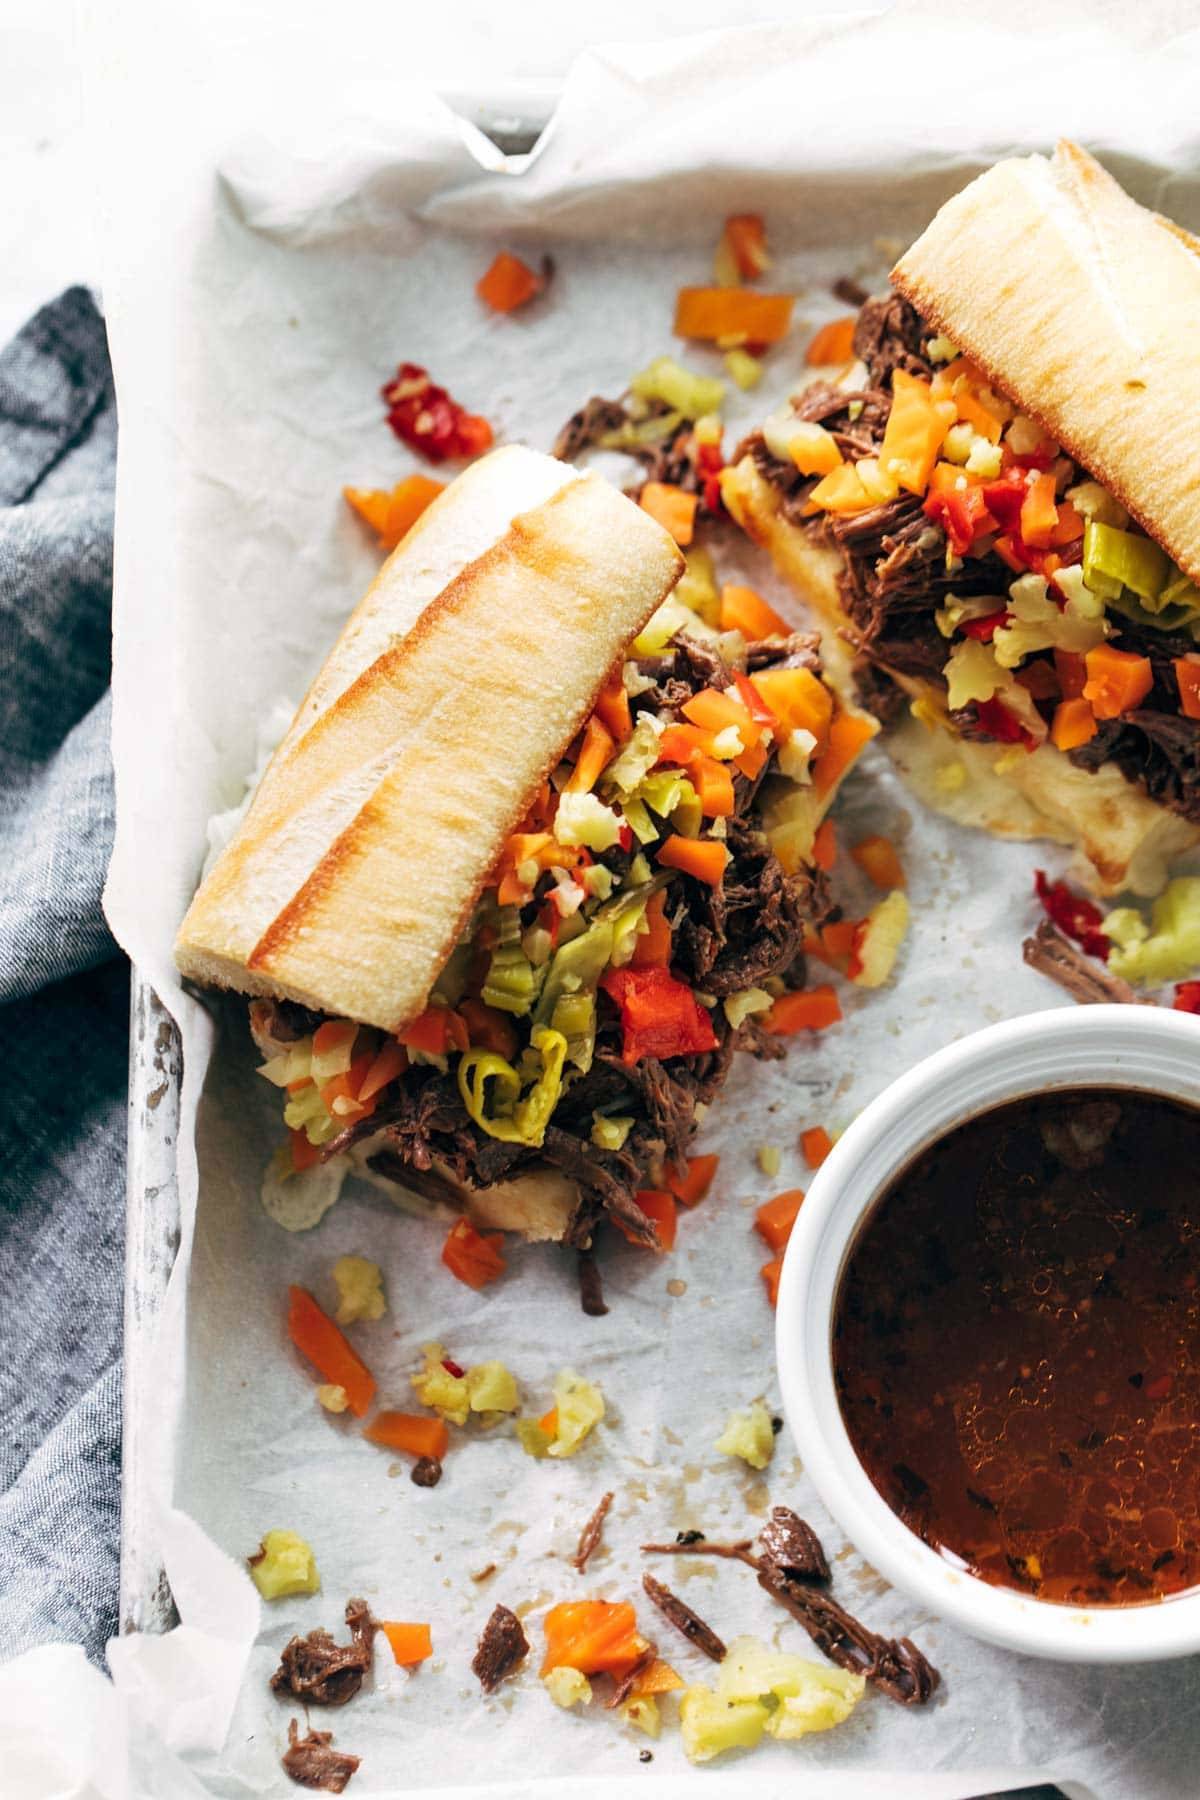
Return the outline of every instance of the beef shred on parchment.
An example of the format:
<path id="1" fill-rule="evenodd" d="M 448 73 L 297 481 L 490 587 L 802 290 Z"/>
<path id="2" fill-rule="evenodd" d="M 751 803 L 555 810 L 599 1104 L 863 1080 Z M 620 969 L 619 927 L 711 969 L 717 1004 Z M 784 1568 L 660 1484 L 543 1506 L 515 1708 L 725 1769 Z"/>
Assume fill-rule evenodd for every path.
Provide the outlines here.
<path id="1" fill-rule="evenodd" d="M 530 1647 L 520 1621 L 510 1609 L 498 1603 L 487 1621 L 471 1666 L 485 1693 L 491 1693 L 514 1672 L 527 1655 Z"/>
<path id="2" fill-rule="evenodd" d="M 615 1497 L 611 1490 L 603 1495 L 583 1528 L 574 1558 L 574 1565 L 580 1573 L 584 1572 L 588 1561 L 601 1542 L 605 1520 Z"/>
<path id="3" fill-rule="evenodd" d="M 698 1614 L 663 1584 L 647 1573 L 643 1575 L 643 1590 L 662 1614 L 691 1643 L 714 1662 L 720 1663 L 726 1655 L 726 1644 Z"/>
<path id="4" fill-rule="evenodd" d="M 296 1785 L 310 1789 L 341 1794 L 360 1765 L 360 1758 L 350 1753 L 333 1749 L 332 1733 L 310 1729 L 303 1739 L 299 1737 L 297 1720 L 291 1719 L 288 1730 L 289 1747 L 281 1759 L 284 1771 Z"/>
<path id="5" fill-rule="evenodd" d="M 377 1626 L 365 1601 L 351 1598 L 346 1604 L 345 1618 L 352 1637 L 349 1645 L 338 1645 L 328 1631 L 318 1626 L 304 1637 L 293 1637 L 282 1652 L 280 1665 L 271 1678 L 270 1685 L 275 1692 L 292 1696 L 308 1704 L 339 1706 L 346 1704 L 359 1690 L 373 1663 L 373 1637 Z"/>

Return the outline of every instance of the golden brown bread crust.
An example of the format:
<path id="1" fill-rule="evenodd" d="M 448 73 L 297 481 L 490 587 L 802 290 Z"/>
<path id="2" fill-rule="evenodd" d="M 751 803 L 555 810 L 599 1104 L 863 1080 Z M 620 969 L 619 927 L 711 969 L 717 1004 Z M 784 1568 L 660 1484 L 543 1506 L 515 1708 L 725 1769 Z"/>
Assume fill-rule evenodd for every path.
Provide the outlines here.
<path id="1" fill-rule="evenodd" d="M 1200 257 L 1194 237 L 1135 203 L 1090 155 L 1072 143 L 1062 142 L 1051 159 L 1037 156 L 1001 160 L 946 203 L 892 271 L 892 280 L 931 326 L 950 340 L 1112 493 L 1191 578 L 1200 580 L 1200 482 L 1196 481 L 1195 420 L 1200 412 L 1200 362 L 1193 347 L 1200 310 Z"/>
<path id="2" fill-rule="evenodd" d="M 936 683 L 892 672 L 892 679 L 914 700 L 923 700 L 927 711 L 942 714 L 943 723 L 932 731 L 910 719 L 885 740 L 893 758 L 920 799 L 956 822 L 1020 840 L 1045 838 L 1077 848 L 1076 875 L 1100 895 L 1112 895 L 1129 888 L 1149 895 L 1161 890 L 1172 859 L 1200 842 L 1200 829 L 1137 791 L 1112 764 L 1093 772 L 1079 769 L 1049 744 L 1016 759 L 1007 746 L 962 741 L 945 718 L 945 693 Z M 856 635 L 841 606 L 838 585 L 841 555 L 813 532 L 785 518 L 778 494 L 748 455 L 722 475 L 722 495 L 731 514 L 755 541 L 763 545 L 794 590 L 828 625 L 827 642 L 853 645 Z"/>
<path id="3" fill-rule="evenodd" d="M 246 820 L 196 895 L 177 940 L 176 959 L 185 975 L 254 993 L 272 994 L 393 1031 L 419 1012 L 510 832 L 526 810 L 530 795 L 579 730 L 611 668 L 683 571 L 681 554 L 661 527 L 607 484 L 528 451 L 504 450 L 478 464 L 437 502 L 432 528 L 399 546 L 344 633 L 265 775 Z M 463 536 L 478 535 L 477 513 L 498 492 L 503 525 L 465 567 L 452 554 L 456 504 L 463 510 Z M 436 587 L 414 619 L 412 589 Z"/>

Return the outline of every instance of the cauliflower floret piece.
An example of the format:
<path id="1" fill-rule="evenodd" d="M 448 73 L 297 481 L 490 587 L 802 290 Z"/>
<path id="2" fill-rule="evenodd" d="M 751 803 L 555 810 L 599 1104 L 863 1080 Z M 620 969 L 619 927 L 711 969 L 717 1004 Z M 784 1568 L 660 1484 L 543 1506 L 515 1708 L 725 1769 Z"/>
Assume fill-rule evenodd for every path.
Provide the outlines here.
<path id="1" fill-rule="evenodd" d="M 703 1684 L 686 1688 L 680 1698 L 679 1717 L 684 1751 L 691 1762 L 698 1763 L 709 1761 L 728 1750 L 736 1748 L 752 1748 L 760 1742 L 768 1721 L 768 1709 L 756 1700 L 736 1701 L 717 1694 Z"/>
<path id="2" fill-rule="evenodd" d="M 321 1384 L 316 1391 L 316 1396 L 320 1405 L 327 1411 L 337 1414 L 346 1412 L 349 1402 L 347 1391 L 343 1386 L 336 1384 Z"/>
<path id="3" fill-rule="evenodd" d="M 865 1692 L 865 1677 L 770 1648 L 752 1636 L 741 1636 L 732 1641 L 718 1675 L 718 1694 L 732 1701 L 758 1700 L 771 1709 L 766 1728 L 768 1734 L 780 1739 L 790 1739 L 835 1726 L 847 1717 Z"/>
<path id="4" fill-rule="evenodd" d="M 509 1369 L 500 1361 L 492 1360 L 469 1367 L 466 1372 L 466 1380 L 470 1410 L 479 1413 L 510 1413 L 516 1411 L 519 1401 L 517 1382 Z"/>
<path id="5" fill-rule="evenodd" d="M 1132 907 L 1117 908 L 1102 921 L 1102 929 L 1114 945 L 1107 964 L 1113 973 L 1128 981 L 1155 984 L 1183 980 L 1200 968 L 1200 877 L 1180 877 L 1172 880 L 1153 903 L 1149 927 L 1140 911 Z"/>
<path id="6" fill-rule="evenodd" d="M 466 1423 L 470 1406 L 468 1381 L 465 1375 L 455 1375 L 444 1366 L 446 1355 L 445 1347 L 438 1343 L 429 1343 L 423 1346 L 424 1364 L 423 1369 L 409 1379 L 421 1403 L 439 1413 L 441 1417 L 460 1426 Z"/>
<path id="7" fill-rule="evenodd" d="M 581 1704 L 589 1704 L 592 1698 L 592 1689 L 587 1677 L 575 1669 L 562 1666 L 551 1670 L 541 1678 L 543 1683 L 555 1704 L 565 1709 L 569 1709 Z"/>
<path id="8" fill-rule="evenodd" d="M 524 1450 L 536 1458 L 545 1457 L 563 1458 L 573 1456 L 594 1427 L 605 1415 L 605 1403 L 599 1387 L 585 1380 L 572 1370 L 564 1369 L 554 1381 L 554 1406 L 544 1420 L 524 1419 L 517 1421 L 517 1434 Z"/>
<path id="9" fill-rule="evenodd" d="M 319 1591 L 320 1580 L 312 1547 L 295 1532 L 284 1529 L 272 1529 L 265 1533 L 258 1551 L 247 1560 L 251 1577 L 263 1599 L 270 1600 L 294 1594 L 310 1594 Z"/>
<path id="10" fill-rule="evenodd" d="M 364 1320 L 372 1322 L 383 1317 L 386 1311 L 382 1270 L 377 1263 L 361 1256 L 347 1255 L 338 1259 L 332 1271 L 339 1298 L 335 1317 L 340 1326 Z"/>
<path id="11" fill-rule="evenodd" d="M 632 1697 L 624 1703 L 621 1709 L 621 1714 L 626 1723 L 654 1739 L 659 1737 L 661 1729 L 661 1718 L 656 1700 L 651 1696 Z"/>
<path id="12" fill-rule="evenodd" d="M 765 1469 L 773 1456 L 775 1437 L 770 1413 L 761 1401 L 754 1401 L 748 1410 L 730 1412 L 724 1430 L 714 1447 L 722 1453 L 739 1458 L 757 1470 Z"/>

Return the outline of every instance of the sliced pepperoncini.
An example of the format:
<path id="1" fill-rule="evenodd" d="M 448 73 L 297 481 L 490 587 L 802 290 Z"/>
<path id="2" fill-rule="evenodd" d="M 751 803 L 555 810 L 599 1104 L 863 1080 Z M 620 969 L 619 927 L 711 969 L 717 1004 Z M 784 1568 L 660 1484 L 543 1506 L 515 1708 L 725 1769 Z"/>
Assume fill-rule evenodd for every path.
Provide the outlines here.
<path id="1" fill-rule="evenodd" d="M 534 1027 L 530 1046 L 541 1058 L 541 1074 L 521 1099 L 522 1078 L 511 1063 L 494 1051 L 470 1050 L 459 1061 L 457 1077 L 460 1094 L 471 1117 L 487 1134 L 502 1141 L 539 1147 L 561 1092 L 563 1068 L 567 1051 L 567 1041 L 561 1033 L 546 1027 Z M 491 1097 L 495 1111 L 489 1117 L 487 1081 L 495 1082 Z"/>

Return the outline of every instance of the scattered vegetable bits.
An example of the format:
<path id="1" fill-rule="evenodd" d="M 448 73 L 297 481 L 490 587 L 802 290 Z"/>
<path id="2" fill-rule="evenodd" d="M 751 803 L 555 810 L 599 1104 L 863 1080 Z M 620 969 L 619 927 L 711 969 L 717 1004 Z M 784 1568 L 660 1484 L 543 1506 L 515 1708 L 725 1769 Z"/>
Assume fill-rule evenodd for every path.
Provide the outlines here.
<path id="1" fill-rule="evenodd" d="M 540 1672 L 543 1679 L 555 1669 L 569 1668 L 584 1676 L 604 1673 L 620 1677 L 630 1672 L 652 1647 L 638 1631 L 635 1610 L 631 1604 L 592 1600 L 559 1603 L 548 1611 L 543 1622 L 547 1648 Z"/>
<path id="2" fill-rule="evenodd" d="M 538 274 L 519 258 L 507 252 L 499 252 L 476 286 L 476 292 L 483 302 L 498 313 L 508 314 L 525 305 L 542 291 L 545 285 L 544 276 Z"/>
<path id="3" fill-rule="evenodd" d="M 790 992 L 778 997 L 763 1016 L 762 1022 L 765 1029 L 775 1035 L 791 1035 L 803 1030 L 821 1030 L 841 1020 L 843 1016 L 836 992 L 832 986 L 824 985 L 815 988 Z"/>
<path id="4" fill-rule="evenodd" d="M 676 336 L 714 342 L 728 348 L 749 344 L 770 345 L 783 338 L 790 327 L 794 301 L 792 295 L 770 294 L 730 287 L 685 287 L 678 292 L 674 324 Z"/>
<path id="5" fill-rule="evenodd" d="M 820 1126 L 809 1128 L 802 1132 L 800 1140 L 802 1153 L 809 1167 L 814 1170 L 819 1169 L 833 1148 L 833 1141 L 825 1128 Z"/>
<path id="6" fill-rule="evenodd" d="M 686 1689 L 680 1700 L 680 1720 L 684 1750 L 692 1762 L 706 1762 L 732 1748 L 753 1748 L 765 1734 L 780 1740 L 791 1740 L 834 1727 L 845 1720 L 864 1695 L 866 1685 L 864 1676 L 772 1649 L 749 1635 L 733 1640 L 718 1673 L 716 1692 L 701 1684 Z"/>
<path id="7" fill-rule="evenodd" d="M 666 1185 L 680 1202 L 690 1207 L 696 1205 L 707 1193 L 715 1176 L 720 1159 L 715 1153 L 688 1157 L 682 1171 L 675 1165 L 667 1165 L 665 1173 Z"/>
<path id="8" fill-rule="evenodd" d="M 734 1411 L 729 1414 L 724 1430 L 714 1446 L 717 1451 L 742 1460 L 755 1470 L 765 1469 L 771 1460 L 775 1443 L 775 1432 L 771 1416 L 762 1401 L 756 1399 L 746 1411 Z"/>
<path id="9" fill-rule="evenodd" d="M 890 890 L 907 886 L 905 875 L 894 845 L 888 837 L 877 835 L 863 839 L 851 849 L 851 857 L 877 888 Z"/>
<path id="10" fill-rule="evenodd" d="M 406 1667 L 413 1667 L 432 1656 L 431 1630 L 428 1623 L 405 1623 L 381 1620 L 378 1625 L 387 1639 L 397 1664 Z"/>
<path id="11" fill-rule="evenodd" d="M 855 316 L 847 316 L 830 322 L 819 328 L 811 340 L 805 352 L 805 361 L 810 366 L 825 366 L 849 362 L 853 356 L 853 340 L 856 321 Z"/>
<path id="12" fill-rule="evenodd" d="M 570 1369 L 563 1369 L 554 1381 L 555 1405 L 539 1419 L 520 1419 L 517 1423 L 517 1436 L 527 1454 L 539 1459 L 543 1457 L 566 1458 L 574 1455 L 593 1429 L 605 1416 L 605 1403 L 599 1387 L 587 1381 Z"/>
<path id="13" fill-rule="evenodd" d="M 419 1459 L 429 1458 L 440 1462 L 444 1459 L 449 1446 L 449 1433 L 442 1418 L 408 1414 L 397 1411 L 380 1411 L 364 1430 L 364 1437 L 382 1447 L 398 1450 Z"/>
<path id="14" fill-rule="evenodd" d="M 378 535 L 380 546 L 387 551 L 395 549 L 428 507 L 444 489 L 444 483 L 419 474 L 415 474 L 402 480 L 389 492 L 385 490 L 362 490 L 350 487 L 343 488 L 344 497 L 353 509 Z"/>
<path id="15" fill-rule="evenodd" d="M 679 546 L 685 547 L 691 544 L 694 535 L 695 519 L 700 497 L 672 484 L 652 480 L 645 482 L 640 495 L 640 504 L 674 539 Z"/>
<path id="16" fill-rule="evenodd" d="M 498 1279 L 505 1271 L 507 1266 L 503 1253 L 503 1239 L 501 1234 L 481 1235 L 466 1217 L 461 1217 L 451 1228 L 442 1249 L 442 1261 L 454 1276 L 466 1285 L 478 1290 Z"/>
<path id="17" fill-rule="evenodd" d="M 492 447 L 493 429 L 485 418 L 468 413 L 441 387 L 434 384 L 425 368 L 407 362 L 400 365 L 395 376 L 380 392 L 387 407 L 387 421 L 396 436 L 432 463 L 477 456 Z"/>
<path id="18" fill-rule="evenodd" d="M 676 1242 L 677 1222 L 676 1198 L 672 1193 L 661 1190 L 640 1190 L 635 1195 L 636 1203 L 644 1215 L 654 1223 L 658 1241 L 658 1248 L 664 1252 L 672 1250 Z M 639 1241 L 628 1227 L 618 1218 L 616 1222 L 623 1234 L 634 1244 Z"/>
<path id="19" fill-rule="evenodd" d="M 758 1207 L 755 1214 L 755 1229 L 771 1250 L 780 1255 L 785 1248 L 805 1196 L 802 1190 L 792 1189 L 781 1192 Z"/>
<path id="20" fill-rule="evenodd" d="M 262 1598 L 270 1600 L 296 1594 L 313 1594 L 319 1590 L 320 1581 L 314 1554 L 310 1545 L 294 1531 L 273 1528 L 264 1534 L 258 1551 L 247 1559 L 250 1575 Z"/>
<path id="21" fill-rule="evenodd" d="M 358 1418 L 366 1414 L 376 1391 L 375 1378 L 335 1323 L 327 1316 L 309 1293 L 297 1285 L 289 1288 L 288 1332 L 295 1347 L 318 1371 L 328 1384 L 340 1387 L 345 1391 L 349 1408 Z"/>

